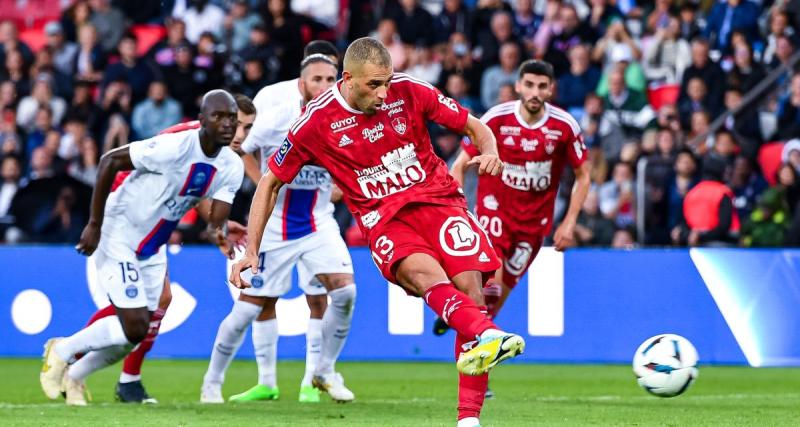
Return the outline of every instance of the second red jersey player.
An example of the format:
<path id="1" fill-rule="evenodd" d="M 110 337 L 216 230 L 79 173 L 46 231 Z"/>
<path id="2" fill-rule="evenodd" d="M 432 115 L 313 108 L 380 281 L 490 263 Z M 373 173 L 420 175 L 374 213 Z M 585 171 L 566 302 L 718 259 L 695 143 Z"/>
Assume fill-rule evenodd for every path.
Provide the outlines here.
<path id="1" fill-rule="evenodd" d="M 498 153 L 505 166 L 501 176 L 481 175 L 478 179 L 476 213 L 482 226 L 487 230 L 502 265 L 496 276 L 496 284 L 485 289 L 490 315 L 495 316 L 510 292 L 534 260 L 546 236 L 551 232 L 556 195 L 564 166 L 569 165 L 575 171 L 576 181 L 569 208 L 554 237 L 555 249 L 562 250 L 574 244 L 574 228 L 581 206 L 590 186 L 589 167 L 587 152 L 578 123 L 569 113 L 547 102 L 552 94 L 553 73 L 551 65 L 542 61 L 528 60 L 520 66 L 516 90 L 521 99 L 497 105 L 491 109 L 480 119 L 491 129 L 497 140 Z M 453 166 L 453 174 L 462 182 L 466 163 L 478 153 L 469 139 L 464 138 L 462 152 Z"/>

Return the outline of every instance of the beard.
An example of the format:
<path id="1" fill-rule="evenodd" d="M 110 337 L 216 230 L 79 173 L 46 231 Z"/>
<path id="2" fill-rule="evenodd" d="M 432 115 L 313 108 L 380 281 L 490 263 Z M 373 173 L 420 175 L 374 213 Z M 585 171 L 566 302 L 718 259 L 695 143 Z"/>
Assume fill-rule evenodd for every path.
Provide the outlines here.
<path id="1" fill-rule="evenodd" d="M 533 98 L 523 99 L 522 104 L 525 109 L 529 114 L 534 115 L 538 114 L 544 106 L 544 101 L 537 97 L 531 97 Z M 535 101 L 539 104 L 535 106 L 531 105 L 531 101 Z"/>

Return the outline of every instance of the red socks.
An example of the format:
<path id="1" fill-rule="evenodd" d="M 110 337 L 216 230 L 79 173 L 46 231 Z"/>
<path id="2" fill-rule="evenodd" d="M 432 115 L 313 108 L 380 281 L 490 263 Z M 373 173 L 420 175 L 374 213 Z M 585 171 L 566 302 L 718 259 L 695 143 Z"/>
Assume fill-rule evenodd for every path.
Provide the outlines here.
<path id="1" fill-rule="evenodd" d="M 140 375 L 142 365 L 146 354 L 153 347 L 155 339 L 159 332 L 161 321 L 165 315 L 166 310 L 159 308 L 151 316 L 149 329 L 145 338 L 124 360 L 122 371 L 126 374 L 133 375 Z"/>
<path id="2" fill-rule="evenodd" d="M 458 421 L 464 418 L 473 417 L 479 418 L 488 385 L 489 374 L 478 375 L 480 376 L 470 376 L 459 373 L 458 382 Z M 457 361 L 460 354 L 472 348 L 478 342 L 474 339 L 457 333 L 455 341 L 455 356 Z M 479 307 L 481 313 L 486 313 L 486 307 Z"/>
<path id="3" fill-rule="evenodd" d="M 459 334 L 472 340 L 486 330 L 491 328 L 497 329 L 496 325 L 489 319 L 467 295 L 460 291 L 450 282 L 443 282 L 432 287 L 425 292 L 424 297 L 427 304 L 453 329 Z"/>

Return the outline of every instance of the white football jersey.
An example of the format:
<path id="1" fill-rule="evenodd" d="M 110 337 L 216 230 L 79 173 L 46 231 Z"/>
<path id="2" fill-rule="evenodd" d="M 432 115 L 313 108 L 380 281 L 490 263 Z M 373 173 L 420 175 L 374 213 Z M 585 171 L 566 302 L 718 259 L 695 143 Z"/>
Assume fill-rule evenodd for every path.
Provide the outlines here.
<path id="1" fill-rule="evenodd" d="M 253 103 L 259 115 L 276 106 L 294 104 L 301 106 L 303 102 L 302 95 L 299 89 L 299 78 L 283 81 L 266 86 L 259 90 L 253 100 Z"/>
<path id="2" fill-rule="evenodd" d="M 283 186 L 279 192 L 276 204 L 262 241 L 280 241 L 297 239 L 324 228 L 338 226 L 333 216 L 334 206 L 330 201 L 332 188 L 332 179 L 326 169 L 315 166 L 305 166 L 293 181 Z M 302 99 L 298 100 L 287 97 L 284 102 L 277 103 L 263 110 L 257 106 L 257 117 L 248 136 L 242 145 L 242 151 L 249 153 L 259 150 L 261 172 L 265 174 L 270 156 L 280 147 L 287 135 L 290 127 L 296 118 L 300 116 Z M 295 85 L 295 91 L 299 96 L 299 91 Z M 267 89 L 263 88 L 259 95 Z"/>
<path id="3" fill-rule="evenodd" d="M 130 155 L 135 169 L 109 196 L 106 204 L 102 238 L 126 244 L 135 251 L 139 258 L 146 258 L 155 254 L 168 239 L 184 214 L 202 198 L 210 198 L 232 204 L 235 195 L 242 183 L 244 172 L 243 164 L 239 156 L 227 147 L 222 148 L 216 157 L 208 157 L 203 153 L 199 139 L 199 130 L 194 129 L 181 132 L 162 134 L 146 140 L 133 142 L 129 146 Z"/>

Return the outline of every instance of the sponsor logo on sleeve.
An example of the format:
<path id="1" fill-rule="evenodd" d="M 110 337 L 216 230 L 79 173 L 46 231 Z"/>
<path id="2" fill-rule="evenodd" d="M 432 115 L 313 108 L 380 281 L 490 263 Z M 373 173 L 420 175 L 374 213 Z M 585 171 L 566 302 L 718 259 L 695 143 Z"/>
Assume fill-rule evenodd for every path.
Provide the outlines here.
<path id="1" fill-rule="evenodd" d="M 275 161 L 277 165 L 281 166 L 283 163 L 287 154 L 288 154 L 291 149 L 293 145 L 287 137 L 279 148 L 275 156 Z"/>
<path id="2" fill-rule="evenodd" d="M 438 102 L 445 106 L 454 112 L 458 112 L 459 110 L 457 105 L 455 101 L 451 98 L 447 97 L 440 93 L 438 95 Z"/>

